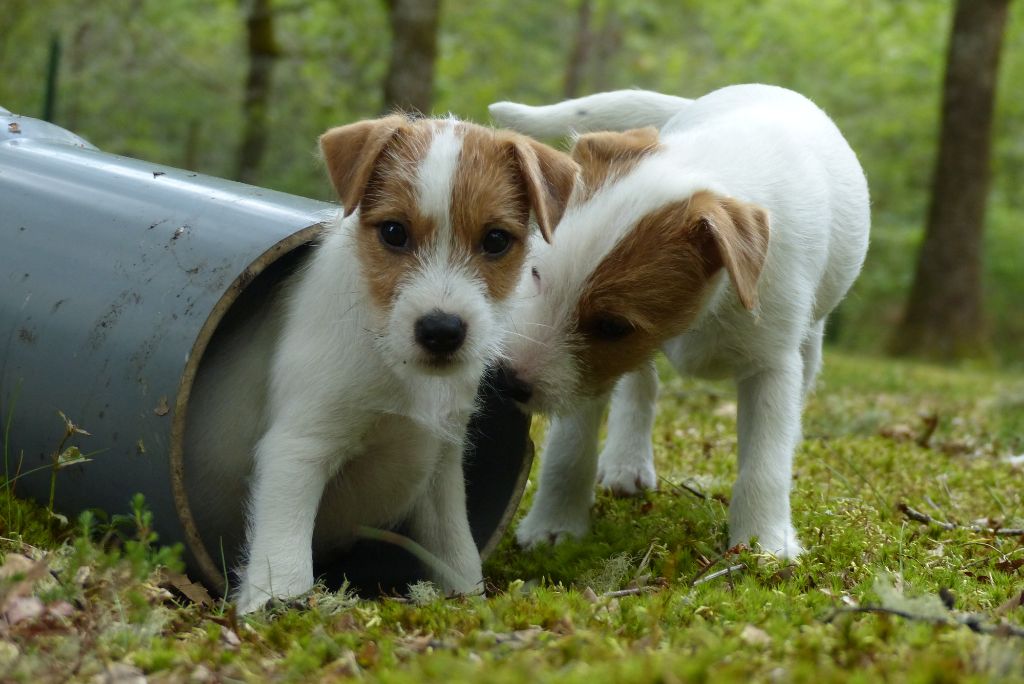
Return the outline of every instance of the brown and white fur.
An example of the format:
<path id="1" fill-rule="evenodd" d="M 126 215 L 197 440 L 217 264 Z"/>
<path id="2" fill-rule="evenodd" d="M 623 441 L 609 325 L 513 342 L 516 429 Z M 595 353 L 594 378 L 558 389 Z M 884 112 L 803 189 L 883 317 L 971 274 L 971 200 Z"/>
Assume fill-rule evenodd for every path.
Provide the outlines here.
<path id="1" fill-rule="evenodd" d="M 532 259 L 534 294 L 515 315 L 518 335 L 509 346 L 510 367 L 518 379 L 518 397 L 529 409 L 555 412 L 543 454 L 541 477 L 533 506 L 517 530 L 520 544 L 530 546 L 586 533 L 595 480 L 621 494 L 656 487 L 651 439 L 658 382 L 652 359 L 659 346 L 681 373 L 710 377 L 731 376 L 737 382 L 739 470 L 730 505 L 730 543 L 737 544 L 756 538 L 762 548 L 785 558 L 802 551 L 790 515 L 791 461 L 800 437 L 803 400 L 818 373 L 825 320 L 856 278 L 866 253 L 870 221 L 868 188 L 857 158 L 829 117 L 801 94 L 762 84 L 727 87 L 693 101 L 630 90 L 590 96 L 586 108 L 573 101 L 535 109 L 510 103 L 492 105 L 493 118 L 527 133 L 552 134 L 551 122 L 585 120 L 589 110 L 606 124 L 643 118 L 623 113 L 655 103 L 648 118 L 677 104 L 661 128 L 579 135 L 572 150 L 586 181 L 559 222 L 553 244 Z M 598 456 L 598 427 L 611 395 L 607 441 Z M 588 121 L 590 131 L 602 122 Z"/>
<path id="2" fill-rule="evenodd" d="M 313 550 L 333 549 L 353 541 L 357 524 L 381 527 L 407 521 L 411 536 L 455 571 L 434 578 L 446 592 L 477 592 L 482 581 L 480 561 L 467 520 L 462 466 L 463 438 L 484 369 L 501 355 L 508 326 L 508 309 L 526 258 L 532 216 L 546 237 L 559 217 L 577 176 L 577 166 L 565 155 L 523 136 L 449 119 L 413 119 L 391 116 L 332 129 L 321 137 L 319 146 L 345 211 L 323 237 L 306 264 L 268 303 L 265 312 L 244 325 L 205 362 L 196 386 L 187 438 L 189 495 L 212 502 L 205 525 L 223 529 L 241 511 L 246 477 L 252 470 L 248 498 L 246 558 L 235 599 L 243 613 L 257 609 L 271 597 L 291 597 L 313 586 Z"/>

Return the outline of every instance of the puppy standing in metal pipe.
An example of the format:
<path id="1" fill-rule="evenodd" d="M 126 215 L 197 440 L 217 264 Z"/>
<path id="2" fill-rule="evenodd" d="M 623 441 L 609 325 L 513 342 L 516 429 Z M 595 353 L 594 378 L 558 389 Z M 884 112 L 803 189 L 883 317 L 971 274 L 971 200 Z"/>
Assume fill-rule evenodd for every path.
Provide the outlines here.
<path id="1" fill-rule="evenodd" d="M 508 328 L 508 309 L 525 261 L 532 215 L 546 239 L 560 216 L 576 180 L 577 166 L 567 156 L 522 136 L 457 121 L 392 117 L 331 129 L 320 138 L 321 150 L 345 211 L 303 267 L 287 281 L 260 315 L 244 322 L 204 364 L 196 381 L 186 447 L 199 465 L 188 472 L 190 496 L 214 502 L 200 526 L 224 529 L 226 519 L 239 514 L 247 475 L 252 471 L 248 497 L 246 558 L 235 598 L 244 613 L 257 609 L 270 597 L 294 597 L 313 586 L 313 550 L 333 549 L 353 542 L 357 525 L 389 526 L 406 520 L 412 537 L 449 567 L 433 577 L 445 591 L 467 593 L 481 589 L 480 560 L 467 522 L 461 457 L 465 432 L 484 369 L 501 356 Z"/>
<path id="2" fill-rule="evenodd" d="M 793 453 L 800 438 L 803 400 L 819 371 L 824 322 L 857 277 L 866 253 L 870 223 L 868 187 L 857 157 L 829 117 L 805 97 L 781 88 L 762 85 L 729 86 L 694 101 L 641 91 L 618 91 L 536 108 L 510 103 L 491 105 L 494 120 L 525 133 L 544 136 L 657 123 L 658 128 L 579 135 L 571 153 L 582 167 L 583 181 L 556 229 L 557 239 L 532 259 L 533 277 L 523 287 L 534 295 L 514 314 L 520 335 L 510 342 L 509 365 L 521 401 L 528 409 L 555 412 L 543 453 L 541 479 L 532 508 L 517 530 L 519 543 L 528 547 L 587 532 L 595 480 L 622 495 L 656 487 L 651 440 L 658 381 L 651 358 L 659 346 L 681 373 L 709 377 L 732 376 L 738 385 L 739 472 L 730 505 L 730 543 L 747 543 L 754 537 L 765 551 L 793 558 L 802 550 L 789 513 Z M 597 430 L 610 396 L 608 438 L 599 456 Z"/>

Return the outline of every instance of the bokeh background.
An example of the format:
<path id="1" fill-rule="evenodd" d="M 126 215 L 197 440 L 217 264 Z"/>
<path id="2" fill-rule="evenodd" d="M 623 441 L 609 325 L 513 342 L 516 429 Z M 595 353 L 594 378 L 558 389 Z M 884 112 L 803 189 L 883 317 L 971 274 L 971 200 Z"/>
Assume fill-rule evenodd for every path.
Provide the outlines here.
<path id="1" fill-rule="evenodd" d="M 1024 2 L 1003 0 L 524 0 L 4 0 L 0 4 L 0 106 L 20 114 L 50 118 L 107 151 L 224 176 L 311 197 L 330 198 L 330 191 L 315 155 L 315 138 L 324 129 L 403 106 L 487 122 L 486 104 L 503 98 L 537 104 L 608 89 L 639 87 L 693 97 L 734 82 L 770 82 L 800 91 L 825 108 L 843 130 L 866 168 L 873 199 L 873 242 L 865 272 L 829 327 L 830 343 L 865 353 L 896 353 L 990 365 L 1024 367 L 1024 40 Z M 956 78 L 946 82 L 947 65 L 958 45 Z M 939 248 L 920 254 L 928 230 Z M 915 303 L 907 306 L 917 272 L 922 272 Z M 955 108 L 942 128 L 944 102 Z M 944 137 L 950 154 L 940 155 Z"/>

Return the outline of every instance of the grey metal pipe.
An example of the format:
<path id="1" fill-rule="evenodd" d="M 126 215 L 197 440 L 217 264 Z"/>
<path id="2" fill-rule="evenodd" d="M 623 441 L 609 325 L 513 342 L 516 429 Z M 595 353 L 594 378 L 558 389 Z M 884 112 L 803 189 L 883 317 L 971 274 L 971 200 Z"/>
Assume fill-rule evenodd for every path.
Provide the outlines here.
<path id="1" fill-rule="evenodd" d="M 11 443 L 24 451 L 21 473 L 51 463 L 63 432 L 60 410 L 92 434 L 78 439 L 83 453 L 102 448 L 92 462 L 67 468 L 57 474 L 56 509 L 73 515 L 85 509 L 124 510 L 132 493 L 144 492 L 162 542 L 183 541 L 189 568 L 213 589 L 223 590 L 224 568 L 236 565 L 241 530 L 205 543 L 192 514 L 205 503 L 190 499 L 184 474 L 190 463 L 183 447 L 192 384 L 205 352 L 222 324 L 257 311 L 266 292 L 299 264 L 325 223 L 336 213 L 334 205 L 106 153 L 62 128 L 0 110 L 0 418 L 11 421 Z M 485 391 L 483 410 L 474 422 L 466 463 L 468 505 L 474 535 L 485 556 L 493 549 L 519 502 L 532 458 L 527 419 L 493 391 Z M 316 559 L 317 570 L 337 585 L 343 574 L 366 590 L 396 588 L 423 575 L 411 557 L 392 548 L 362 542 L 350 552 L 340 550 Z M 51 474 L 45 470 L 19 479 L 16 492 L 47 501 Z M 14 455 L 9 453 L 8 472 L 15 475 Z"/>

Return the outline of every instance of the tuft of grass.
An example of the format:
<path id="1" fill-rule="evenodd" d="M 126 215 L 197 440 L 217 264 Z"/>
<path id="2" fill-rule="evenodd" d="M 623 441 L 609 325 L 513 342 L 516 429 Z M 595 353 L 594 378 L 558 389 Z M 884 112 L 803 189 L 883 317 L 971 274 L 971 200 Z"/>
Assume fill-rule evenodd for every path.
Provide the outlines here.
<path id="1" fill-rule="evenodd" d="M 1021 464 L 1007 458 L 1024 453 L 1024 376 L 856 357 L 829 351 L 822 383 L 809 402 L 794 474 L 793 516 L 807 553 L 793 564 L 744 548 L 727 548 L 728 501 L 735 472 L 735 397 L 728 384 L 680 380 L 666 370 L 653 442 L 662 487 L 639 498 L 621 499 L 598 493 L 590 536 L 554 548 L 520 551 L 509 536 L 484 566 L 492 591 L 485 597 L 445 599 L 423 584 L 410 589 L 411 599 L 367 601 L 319 590 L 244 620 L 229 607 L 192 605 L 160 582 L 160 566 L 178 564 L 177 552 L 156 546 L 143 502 L 135 500 L 128 516 L 84 518 L 71 532 L 55 534 L 42 508 L 14 499 L 8 502 L 21 513 L 16 526 L 5 520 L 3 568 L 12 567 L 16 555 L 42 560 L 54 571 L 26 584 L 25 573 L 0 580 L 0 601 L 39 599 L 44 611 L 0 630 L 0 679 L 7 681 L 87 681 L 112 669 L 157 680 L 332 681 L 356 677 L 380 682 L 511 682 L 854 681 L 960 682 L 1024 681 L 1024 640 L 1009 633 L 1024 624 L 1024 539 L 968 530 L 967 526 L 1024 528 L 1024 490 L 1020 489 Z M 960 528 L 946 529 L 910 520 L 897 508 L 901 502 Z M 918 619 L 843 610 L 870 606 L 917 615 Z M 960 621 L 992 628 L 996 633 L 977 633 Z"/>

